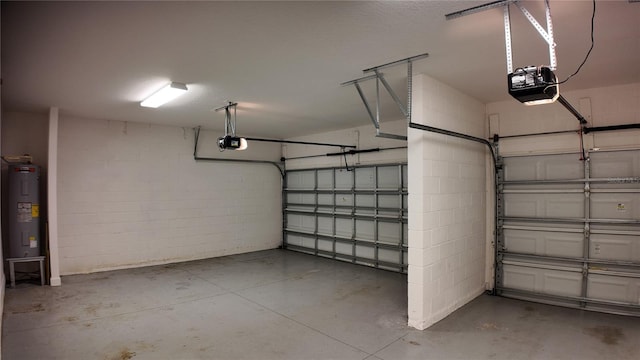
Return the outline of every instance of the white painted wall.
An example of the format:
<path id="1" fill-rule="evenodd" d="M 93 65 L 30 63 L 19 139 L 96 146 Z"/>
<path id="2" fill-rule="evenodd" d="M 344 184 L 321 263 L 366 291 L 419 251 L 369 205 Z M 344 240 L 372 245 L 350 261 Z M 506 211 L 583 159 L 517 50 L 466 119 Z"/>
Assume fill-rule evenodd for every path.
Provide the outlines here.
<path id="1" fill-rule="evenodd" d="M 435 323 L 480 294 L 485 290 L 485 247 L 488 240 L 485 232 L 487 191 L 486 186 L 487 149 L 484 145 L 447 136 L 409 129 L 408 169 L 409 173 L 409 238 L 408 307 L 409 325 L 418 329 L 424 329 Z M 418 123 L 485 138 L 485 104 L 425 75 L 418 75 L 414 77 L 413 110 L 413 121 Z"/>
<path id="2" fill-rule="evenodd" d="M 407 159 L 407 142 L 398 140 L 375 137 L 376 131 L 372 123 L 364 126 L 288 139 L 288 140 L 314 142 L 347 145 L 356 145 L 359 150 L 378 148 L 399 148 L 394 150 L 348 155 L 347 162 L 348 166 L 357 165 L 395 163 L 405 163 Z M 286 163 L 287 169 L 321 168 L 326 167 L 338 167 L 345 166 L 344 156 L 324 156 L 328 153 L 336 153 L 342 150 L 338 147 L 332 147 L 286 144 L 283 147 L 283 156 L 288 159 Z M 387 133 L 406 136 L 407 132 L 407 120 L 399 120 L 381 124 L 381 131 Z M 296 159 L 290 158 L 319 155 L 319 157 Z M 363 117 L 367 117 L 365 108 L 362 107 Z"/>
<path id="3" fill-rule="evenodd" d="M 525 106 L 515 100 L 489 103 L 487 109 L 491 134 L 497 133 L 502 136 L 521 134 L 580 129 L 579 124 L 574 116 L 558 103 L 535 106 Z M 640 123 L 640 83 L 631 84 L 566 92 L 561 91 L 563 95 L 587 120 L 590 126 L 601 126 Z M 580 136 L 576 133 L 570 134 L 548 135 L 522 138 L 502 139 L 500 143 L 500 154 L 506 156 L 580 151 Z M 588 134 L 584 136 L 585 149 L 596 147 L 607 149 L 640 148 L 640 130 L 625 130 L 621 131 Z"/>
<path id="4" fill-rule="evenodd" d="M 267 164 L 197 162 L 193 160 L 194 129 L 133 123 L 70 118 L 61 114 L 59 124 L 58 169 L 58 202 L 60 267 L 62 275 L 181 261 L 275 248 L 281 244 L 282 233 L 281 198 L 281 175 L 274 166 Z M 276 160 L 280 158 L 280 146 L 276 144 L 251 144 L 250 150 L 240 155 L 247 157 Z M 218 134 L 203 131 L 199 155 L 227 157 L 235 155 L 229 152 L 220 153 L 214 142 Z"/>
<path id="5" fill-rule="evenodd" d="M 47 165 L 47 156 L 48 118 L 46 113 L 39 114 L 33 113 L 8 112 L 3 114 L 3 119 L 2 128 L 3 132 L 2 155 L 15 155 L 30 154 L 33 158 L 33 163 L 41 167 L 46 171 Z"/>

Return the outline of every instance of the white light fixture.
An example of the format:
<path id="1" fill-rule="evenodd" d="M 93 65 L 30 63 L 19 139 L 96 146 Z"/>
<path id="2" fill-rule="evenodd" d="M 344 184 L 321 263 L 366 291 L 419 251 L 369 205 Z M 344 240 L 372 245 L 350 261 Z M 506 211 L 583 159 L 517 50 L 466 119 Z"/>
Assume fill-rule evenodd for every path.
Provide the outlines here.
<path id="1" fill-rule="evenodd" d="M 140 105 L 144 107 L 156 108 L 172 100 L 185 93 L 186 93 L 187 89 L 186 85 L 182 83 L 175 82 L 171 82 L 163 87 L 141 102 Z"/>

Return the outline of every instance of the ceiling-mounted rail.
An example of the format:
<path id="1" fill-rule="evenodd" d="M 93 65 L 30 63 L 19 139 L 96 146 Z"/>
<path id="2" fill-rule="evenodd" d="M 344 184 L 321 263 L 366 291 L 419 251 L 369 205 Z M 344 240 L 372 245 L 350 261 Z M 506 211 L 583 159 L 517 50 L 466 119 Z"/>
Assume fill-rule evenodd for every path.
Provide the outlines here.
<path id="1" fill-rule="evenodd" d="M 586 119 L 561 95 L 560 94 L 557 100 L 557 101 L 567 109 L 570 113 L 574 115 L 579 122 L 583 127 L 586 127 L 587 123 Z"/>
<path id="2" fill-rule="evenodd" d="M 198 155 L 198 147 L 201 127 L 195 127 L 194 130 L 194 148 L 193 157 L 195 161 L 202 161 L 225 162 L 230 162 L 253 163 L 268 164 L 272 165 L 276 167 L 280 173 L 281 177 L 284 178 L 285 176 L 284 164 L 279 163 L 277 162 L 265 160 L 234 159 L 226 158 L 203 157 Z"/>
<path id="3" fill-rule="evenodd" d="M 365 73 L 396 65 L 398 64 L 407 63 L 422 59 L 427 57 L 430 55 L 427 53 L 417 55 L 413 56 L 399 60 L 394 61 L 384 64 L 365 69 L 364 68 L 363 73 Z"/>
<path id="4" fill-rule="evenodd" d="M 495 1 L 488 3 L 469 8 L 462 10 L 450 13 L 445 15 L 446 20 L 450 20 L 472 14 L 495 8 L 501 7 L 515 1 L 516 0 L 502 0 L 498 1 Z"/>
<path id="5" fill-rule="evenodd" d="M 259 138 L 247 137 L 246 140 L 249 141 L 271 142 L 273 143 L 296 144 L 306 145 L 321 146 L 333 147 L 346 148 L 352 148 L 354 149 L 358 146 L 352 145 L 339 144 L 329 143 L 311 142 L 301 141 L 286 140 L 274 139 Z"/>

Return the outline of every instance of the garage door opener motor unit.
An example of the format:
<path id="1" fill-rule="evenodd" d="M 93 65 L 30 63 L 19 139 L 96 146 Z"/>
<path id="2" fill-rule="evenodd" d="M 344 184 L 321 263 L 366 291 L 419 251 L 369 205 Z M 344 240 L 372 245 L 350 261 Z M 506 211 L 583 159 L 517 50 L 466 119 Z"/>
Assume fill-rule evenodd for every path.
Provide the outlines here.
<path id="1" fill-rule="evenodd" d="M 553 102 L 559 97 L 559 91 L 556 76 L 550 68 L 544 67 L 529 66 L 524 68 L 518 68 L 513 72 L 508 74 L 508 88 L 509 94 L 521 102 L 527 105 L 534 105 Z"/>

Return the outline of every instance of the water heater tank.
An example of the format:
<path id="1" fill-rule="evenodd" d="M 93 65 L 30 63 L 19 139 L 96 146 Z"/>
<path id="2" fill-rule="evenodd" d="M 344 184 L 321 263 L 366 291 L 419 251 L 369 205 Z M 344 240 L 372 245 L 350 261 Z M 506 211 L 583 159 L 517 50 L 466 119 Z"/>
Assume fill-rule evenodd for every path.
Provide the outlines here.
<path id="1" fill-rule="evenodd" d="M 8 258 L 14 258 L 41 256 L 40 237 L 40 228 L 39 183 L 40 171 L 38 166 L 29 164 L 27 165 L 10 165 L 8 173 L 8 211 L 9 251 Z"/>

